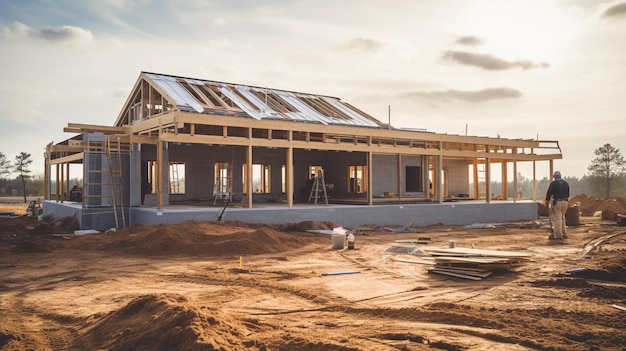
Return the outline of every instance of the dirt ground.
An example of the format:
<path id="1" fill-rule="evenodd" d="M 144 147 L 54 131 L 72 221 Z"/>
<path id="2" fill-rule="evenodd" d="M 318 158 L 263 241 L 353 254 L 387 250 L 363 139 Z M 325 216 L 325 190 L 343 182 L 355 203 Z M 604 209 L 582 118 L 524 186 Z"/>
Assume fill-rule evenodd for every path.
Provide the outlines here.
<path id="1" fill-rule="evenodd" d="M 350 228 L 356 230 L 355 250 L 333 249 L 329 235 L 309 233 L 308 229 L 329 229 L 329 223 L 307 222 L 277 226 L 231 222 L 187 222 L 175 225 L 139 225 L 108 233 L 75 235 L 76 220 L 68 217 L 48 224 L 29 217 L 0 218 L 0 350 L 517 350 L 626 350 L 626 231 L 626 227 L 587 213 L 603 211 L 586 203 L 592 199 L 578 198 L 581 208 L 580 225 L 569 227 L 569 240 L 548 241 L 549 223 L 547 217 L 532 222 L 469 226 L 433 226 L 415 229 L 412 233 L 389 233 L 373 226 Z M 452 239 L 458 247 L 531 253 L 530 263 L 501 271 L 478 282 L 429 273 L 429 265 L 402 262 L 386 249 L 398 240 L 426 239 L 426 247 L 447 247 Z M 612 211 L 626 214 L 614 201 Z"/>

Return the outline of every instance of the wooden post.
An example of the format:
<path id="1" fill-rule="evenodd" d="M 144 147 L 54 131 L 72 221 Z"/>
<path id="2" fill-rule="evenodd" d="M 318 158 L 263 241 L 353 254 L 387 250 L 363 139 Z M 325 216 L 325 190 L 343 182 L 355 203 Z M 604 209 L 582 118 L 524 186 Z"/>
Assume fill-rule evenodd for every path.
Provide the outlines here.
<path id="1" fill-rule="evenodd" d="M 59 183 L 63 180 L 60 180 L 60 172 L 59 167 L 61 166 L 57 163 L 56 165 L 55 163 L 56 181 L 56 187 L 55 185 L 56 191 L 56 201 L 62 201 L 62 198 L 60 193 L 61 189 L 61 184 Z"/>
<path id="2" fill-rule="evenodd" d="M 513 186 L 514 195 L 513 196 L 513 201 L 516 202 L 516 201 L 519 197 L 518 185 L 517 170 L 517 161 L 513 161 L 513 171 L 514 175 Z"/>
<path id="3" fill-rule="evenodd" d="M 397 192 L 399 201 L 400 200 L 402 200 L 402 183 L 403 185 L 402 178 L 403 180 L 402 173 L 402 155 L 400 154 L 398 154 L 398 176 L 397 174 L 398 181 Z"/>
<path id="4" fill-rule="evenodd" d="M 537 201 L 537 189 L 536 170 L 536 161 L 533 161 L 533 197 L 532 195 L 533 201 Z"/>
<path id="5" fill-rule="evenodd" d="M 286 187 L 287 199 L 288 207 L 293 207 L 294 182 L 293 165 L 293 147 L 290 146 L 287 150 L 286 160 L 285 175 Z M 291 130 L 290 133 L 291 136 Z"/>
<path id="6" fill-rule="evenodd" d="M 247 176 L 246 180 L 248 192 L 248 208 L 252 208 L 254 189 L 253 190 L 252 171 L 253 153 L 252 146 L 250 143 L 247 148 L 247 153 L 246 172 Z"/>
<path id="7" fill-rule="evenodd" d="M 508 165 L 507 163 L 504 159 L 501 163 L 501 170 L 502 174 L 501 176 L 502 180 L 501 185 L 502 183 L 502 199 L 507 201 L 508 197 Z"/>
<path id="8" fill-rule="evenodd" d="M 154 177 L 155 175 L 155 179 L 157 203 L 157 209 L 162 209 L 163 207 L 163 164 L 163 152 L 164 142 L 160 140 L 157 143 L 157 157 Z"/>
<path id="9" fill-rule="evenodd" d="M 368 181 L 368 190 L 367 188 L 368 196 L 368 205 L 373 205 L 373 199 L 372 186 L 373 182 L 372 180 L 373 176 L 372 171 L 372 167 L 373 157 L 371 149 L 367 154 L 368 158 L 367 157 Z"/>

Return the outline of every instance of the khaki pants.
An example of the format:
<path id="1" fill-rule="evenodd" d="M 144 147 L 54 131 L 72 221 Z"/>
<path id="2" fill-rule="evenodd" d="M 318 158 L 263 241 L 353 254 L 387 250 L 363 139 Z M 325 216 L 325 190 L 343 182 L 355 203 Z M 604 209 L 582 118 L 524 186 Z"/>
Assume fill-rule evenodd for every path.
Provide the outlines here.
<path id="1" fill-rule="evenodd" d="M 568 201 L 557 201 L 556 204 L 550 207 L 550 218 L 552 223 L 553 229 L 553 233 L 554 237 L 561 240 L 566 233 L 566 223 L 565 216 L 568 206 Z"/>

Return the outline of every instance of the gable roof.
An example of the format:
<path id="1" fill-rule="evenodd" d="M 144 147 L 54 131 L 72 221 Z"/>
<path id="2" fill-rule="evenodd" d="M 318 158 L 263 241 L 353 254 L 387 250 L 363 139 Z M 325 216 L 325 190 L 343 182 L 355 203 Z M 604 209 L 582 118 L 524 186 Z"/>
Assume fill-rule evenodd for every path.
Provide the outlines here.
<path id="1" fill-rule="evenodd" d="M 148 72 L 142 72 L 117 119 L 115 125 L 119 126 L 131 124 L 136 120 L 146 118 L 161 113 L 175 110 L 210 115 L 229 115 L 253 118 L 258 120 L 265 119 L 318 123 L 326 125 L 343 125 L 365 127 L 387 127 L 383 123 L 353 106 L 334 97 L 237 84 L 182 77 Z"/>

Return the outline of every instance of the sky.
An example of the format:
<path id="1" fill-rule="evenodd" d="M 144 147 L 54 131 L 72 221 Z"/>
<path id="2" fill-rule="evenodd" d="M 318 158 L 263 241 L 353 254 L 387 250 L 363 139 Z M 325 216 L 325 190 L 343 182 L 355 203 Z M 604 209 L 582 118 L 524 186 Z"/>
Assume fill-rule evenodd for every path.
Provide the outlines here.
<path id="1" fill-rule="evenodd" d="M 363 0 L 240 0 L 222 1 L 200 0 L 0 0 L 0 151 L 12 162 L 21 151 L 32 154 L 31 175 L 43 175 L 43 155 L 47 143 L 58 143 L 76 134 L 62 132 L 68 123 L 113 125 L 141 71 L 318 94 L 338 97 L 377 118 L 399 128 L 418 128 L 440 133 L 510 138 L 557 140 L 564 158 L 553 164 L 566 177 L 583 177 L 595 156 L 594 151 L 608 143 L 626 153 L 626 0 L 614 1 L 582 0 L 423 0 L 417 1 Z M 531 165 L 518 165 L 519 172 L 526 172 Z"/>

